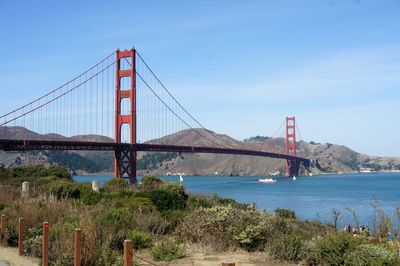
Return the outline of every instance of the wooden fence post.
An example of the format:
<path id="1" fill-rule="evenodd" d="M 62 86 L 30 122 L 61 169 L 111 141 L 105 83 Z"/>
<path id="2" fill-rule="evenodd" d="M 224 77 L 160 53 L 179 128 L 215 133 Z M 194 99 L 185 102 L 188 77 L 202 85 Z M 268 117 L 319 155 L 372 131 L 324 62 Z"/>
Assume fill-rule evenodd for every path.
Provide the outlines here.
<path id="1" fill-rule="evenodd" d="M 81 264 L 81 229 L 75 229 L 75 237 L 74 254 L 74 266 L 80 266 Z"/>
<path id="2" fill-rule="evenodd" d="M 43 225 L 43 235 L 42 258 L 42 265 L 44 266 L 48 266 L 48 238 L 49 224 L 48 222 L 44 222 Z"/>
<path id="3" fill-rule="evenodd" d="M 222 262 L 222 266 L 235 266 L 235 263 L 230 260 L 226 260 Z"/>
<path id="4" fill-rule="evenodd" d="M 23 218 L 19 218 L 18 231 L 18 246 L 19 256 L 23 256 L 23 231 L 24 231 L 23 227 L 23 223 L 24 219 Z"/>
<path id="5" fill-rule="evenodd" d="M 6 244 L 6 217 L 3 213 L 1 216 L 1 232 L 0 239 L 3 245 L 5 246 Z"/>
<path id="6" fill-rule="evenodd" d="M 132 266 L 133 264 L 133 248 L 132 241 L 130 240 L 124 240 L 124 266 Z"/>

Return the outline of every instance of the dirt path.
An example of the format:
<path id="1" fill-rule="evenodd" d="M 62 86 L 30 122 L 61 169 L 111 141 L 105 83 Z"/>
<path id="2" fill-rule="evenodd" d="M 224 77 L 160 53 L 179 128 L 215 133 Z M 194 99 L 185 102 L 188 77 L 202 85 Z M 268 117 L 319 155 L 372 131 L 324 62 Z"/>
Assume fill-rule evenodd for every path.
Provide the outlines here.
<path id="1" fill-rule="evenodd" d="M 18 250 L 15 248 L 1 247 L 0 245 L 0 266 L 8 265 L 13 266 L 27 266 L 38 265 L 37 261 L 31 258 L 23 257 L 19 257 L 18 254 Z"/>
<path id="2" fill-rule="evenodd" d="M 155 264 L 155 265 L 166 266 L 178 265 L 181 266 L 221 266 L 222 262 L 227 261 L 235 262 L 236 266 L 258 266 L 262 265 L 277 266 L 292 266 L 298 264 L 293 264 L 276 261 L 268 258 L 265 254 L 256 252 L 252 253 L 242 252 L 227 252 L 215 254 L 204 252 L 199 252 L 199 250 L 191 250 L 189 249 L 185 258 L 177 260 L 170 262 L 157 262 L 152 259 L 149 251 L 140 251 L 136 254 L 138 255 Z M 151 265 L 139 260 L 138 260 L 142 265 Z"/>

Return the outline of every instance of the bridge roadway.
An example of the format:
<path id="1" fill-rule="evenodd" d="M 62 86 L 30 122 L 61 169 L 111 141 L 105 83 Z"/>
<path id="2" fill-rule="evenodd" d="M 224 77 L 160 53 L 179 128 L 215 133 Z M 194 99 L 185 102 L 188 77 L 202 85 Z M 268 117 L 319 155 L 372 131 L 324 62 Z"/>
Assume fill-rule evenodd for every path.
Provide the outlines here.
<path id="1" fill-rule="evenodd" d="M 193 153 L 205 153 L 222 154 L 241 155 L 265 157 L 281 159 L 303 163 L 306 167 L 310 165 L 310 159 L 282 154 L 269 152 L 249 150 L 245 149 L 225 148 L 204 147 L 198 146 L 167 145 L 157 144 L 132 144 L 122 143 L 102 142 L 60 141 L 38 140 L 16 140 L 0 139 L 0 150 L 9 151 L 47 150 L 85 150 L 108 151 L 135 149 L 137 151 L 160 152 L 170 152 Z"/>

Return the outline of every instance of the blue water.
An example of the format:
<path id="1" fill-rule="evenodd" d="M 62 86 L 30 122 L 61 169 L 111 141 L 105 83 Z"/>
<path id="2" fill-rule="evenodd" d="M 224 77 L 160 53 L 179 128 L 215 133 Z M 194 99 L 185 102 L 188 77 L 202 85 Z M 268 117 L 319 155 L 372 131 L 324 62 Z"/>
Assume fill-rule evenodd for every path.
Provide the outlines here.
<path id="1" fill-rule="evenodd" d="M 186 190 L 193 193 L 216 194 L 222 197 L 232 198 L 243 203 L 255 203 L 260 210 L 266 209 L 271 212 L 277 207 L 293 209 L 299 218 L 324 222 L 332 222 L 330 213 L 334 207 L 341 212 L 340 224 L 355 224 L 354 220 L 347 208 L 354 208 L 361 224 L 371 225 L 373 215 L 372 200 L 375 196 L 379 203 L 396 225 L 397 221 L 395 214 L 396 207 L 400 207 L 400 173 L 376 173 L 374 174 L 358 174 L 324 175 L 309 177 L 298 177 L 296 181 L 282 177 L 274 184 L 262 184 L 257 182 L 258 177 L 199 176 L 184 176 L 184 183 Z M 75 179 L 79 182 L 89 182 L 93 180 L 99 180 L 101 185 L 112 177 L 109 176 L 76 176 Z M 180 177 L 174 176 L 163 176 L 167 181 L 177 182 Z"/>

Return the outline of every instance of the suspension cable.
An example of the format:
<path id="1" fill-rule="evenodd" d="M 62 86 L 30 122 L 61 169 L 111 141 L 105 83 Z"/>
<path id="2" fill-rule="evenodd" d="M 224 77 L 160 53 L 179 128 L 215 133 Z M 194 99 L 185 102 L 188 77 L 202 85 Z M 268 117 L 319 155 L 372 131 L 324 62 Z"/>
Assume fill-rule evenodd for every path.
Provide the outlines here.
<path id="1" fill-rule="evenodd" d="M 66 95 L 80 87 L 81 85 L 85 84 L 89 81 L 96 77 L 103 72 L 108 69 L 113 65 L 114 65 L 116 61 L 113 61 L 113 62 L 96 73 L 92 76 L 88 78 L 72 88 L 57 96 L 53 96 L 53 98 L 46 102 L 36 107 L 25 112 L 18 116 L 12 118 L 0 124 L 0 126 L 4 126 L 11 122 L 15 121 L 22 117 L 23 117 L 28 114 L 32 113 L 37 110 L 45 106 L 46 106 L 60 98 Z M 14 113 L 15 115 L 16 111 L 12 111 L 14 112 L 10 112 L 10 114 Z"/>
<path id="2" fill-rule="evenodd" d="M 235 144 L 220 137 L 215 133 L 208 129 L 195 118 L 190 114 L 187 110 L 171 93 L 161 81 L 155 74 L 139 53 L 136 50 L 137 55 L 148 69 L 152 75 L 158 82 L 167 93 L 190 118 L 198 125 L 208 133 L 212 135 L 219 140 L 224 143 L 230 146 L 236 146 Z M 130 64 L 129 60 L 127 62 Z"/>
<path id="3" fill-rule="evenodd" d="M 192 127 L 184 120 L 173 110 L 164 102 L 161 98 L 149 85 L 144 79 L 137 71 L 136 73 L 137 75 L 142 81 L 146 86 L 147 88 L 151 90 L 154 95 L 173 113 L 178 119 L 191 129 L 206 139 L 218 146 L 222 146 L 217 143 L 203 135 L 203 134 L 196 129 Z"/>
<path id="4" fill-rule="evenodd" d="M 20 107 L 8 113 L 1 116 L 0 115 L 0 119 L 7 116 L 24 108 L 34 103 L 39 101 L 44 98 L 54 93 L 59 90 L 60 90 L 67 85 L 82 77 L 84 75 L 108 59 L 116 53 L 114 52 L 84 72 L 77 76 L 73 79 L 65 83 L 49 92 L 42 96 Z"/>
<path id="5" fill-rule="evenodd" d="M 283 127 L 285 123 L 284 119 L 283 121 L 278 129 L 271 137 L 272 138 L 274 138 L 276 135 L 277 137 L 277 135 Z"/>
<path id="6" fill-rule="evenodd" d="M 297 121 L 295 121 L 296 128 L 300 136 L 300 140 L 301 140 L 305 141 L 304 140 L 302 137 L 301 130 L 300 132 L 300 127 L 298 125 Z"/>

